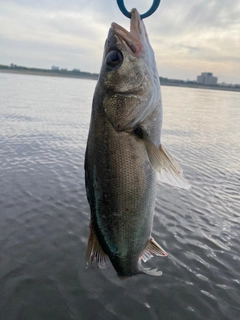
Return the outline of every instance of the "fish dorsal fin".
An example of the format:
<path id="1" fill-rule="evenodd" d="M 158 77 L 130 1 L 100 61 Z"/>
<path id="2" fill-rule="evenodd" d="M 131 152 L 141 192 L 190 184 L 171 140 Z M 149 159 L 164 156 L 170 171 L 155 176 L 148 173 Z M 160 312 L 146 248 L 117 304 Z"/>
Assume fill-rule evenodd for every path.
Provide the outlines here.
<path id="1" fill-rule="evenodd" d="M 86 263 L 86 267 L 88 268 L 89 266 L 92 267 L 95 261 L 100 270 L 101 269 L 105 269 L 106 267 L 106 263 L 108 259 L 108 257 L 105 253 L 101 247 L 95 234 L 92 225 L 92 223 L 90 223 L 90 233 L 88 241 L 88 245 L 86 253 L 86 259 L 85 257 Z"/>
<path id="2" fill-rule="evenodd" d="M 149 260 L 154 256 L 152 255 L 161 256 L 166 256 L 168 255 L 166 251 L 152 238 L 151 238 L 148 243 L 145 249 L 140 257 L 143 262 L 147 262 Z"/>
<path id="3" fill-rule="evenodd" d="M 180 165 L 176 161 L 170 153 L 161 145 L 157 148 L 148 137 L 146 133 L 144 133 L 143 138 L 146 148 L 149 160 L 154 170 L 156 170 L 159 174 L 160 181 L 164 183 L 170 184 L 170 185 L 186 189 L 190 189 L 191 187 L 187 180 L 184 179 L 183 175 L 183 171 Z"/>

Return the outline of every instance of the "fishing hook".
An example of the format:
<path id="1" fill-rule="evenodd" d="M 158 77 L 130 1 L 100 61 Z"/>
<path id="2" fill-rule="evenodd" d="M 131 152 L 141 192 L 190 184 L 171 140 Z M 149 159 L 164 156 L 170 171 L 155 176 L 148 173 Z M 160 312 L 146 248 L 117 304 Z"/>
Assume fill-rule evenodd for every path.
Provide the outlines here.
<path id="1" fill-rule="evenodd" d="M 153 3 L 150 9 L 145 13 L 140 15 L 141 19 L 147 18 L 148 17 L 154 13 L 157 9 L 159 5 L 161 0 L 153 0 Z M 127 10 L 124 4 L 124 0 L 117 0 L 117 3 L 120 10 L 126 17 L 131 18 L 131 13 L 128 11 Z"/>

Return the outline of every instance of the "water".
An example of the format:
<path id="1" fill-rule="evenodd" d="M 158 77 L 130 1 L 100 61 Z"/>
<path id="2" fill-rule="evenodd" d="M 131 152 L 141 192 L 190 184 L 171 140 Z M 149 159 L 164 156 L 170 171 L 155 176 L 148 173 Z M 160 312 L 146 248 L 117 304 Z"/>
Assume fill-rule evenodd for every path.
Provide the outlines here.
<path id="1" fill-rule="evenodd" d="M 240 205 L 240 129 L 240 93 L 172 87 L 162 87 L 164 114 L 162 142 L 176 157 L 184 168 L 185 176 L 193 186 L 190 192 L 158 184 L 153 236 L 170 253 L 167 258 L 154 257 L 148 264 L 153 267 L 159 267 L 163 272 L 163 276 L 158 278 L 141 275 L 121 282 L 112 267 L 107 270 L 85 269 L 84 260 L 88 234 L 89 210 L 85 194 L 83 161 L 91 109 L 91 101 L 96 82 L 88 80 L 0 74 L 0 281 L 0 320 L 6 320 L 139 319 L 187 320 L 206 319 L 240 319 L 240 239 Z"/>

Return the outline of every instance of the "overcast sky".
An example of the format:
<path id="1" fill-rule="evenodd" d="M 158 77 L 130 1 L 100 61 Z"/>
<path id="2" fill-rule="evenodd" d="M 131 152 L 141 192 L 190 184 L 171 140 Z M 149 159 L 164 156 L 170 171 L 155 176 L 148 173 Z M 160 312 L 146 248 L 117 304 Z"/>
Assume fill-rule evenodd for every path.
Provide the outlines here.
<path id="1" fill-rule="evenodd" d="M 117 6 L 116 0 L 0 0 L 0 64 L 14 64 L 30 67 L 51 68 L 52 65 L 70 69 L 77 68 L 83 71 L 99 73 L 101 63 L 104 44 L 111 22 L 116 22 L 129 30 L 129 19 L 123 16 Z M 240 0 L 162 0 L 158 10 L 150 17 L 144 20 L 155 55 L 160 76 L 176 79 L 188 79 L 195 80 L 197 75 L 205 71 L 212 72 L 222 82 L 240 84 Z M 148 10 L 153 0 L 124 0 L 127 10 L 136 7 L 142 13 Z"/>

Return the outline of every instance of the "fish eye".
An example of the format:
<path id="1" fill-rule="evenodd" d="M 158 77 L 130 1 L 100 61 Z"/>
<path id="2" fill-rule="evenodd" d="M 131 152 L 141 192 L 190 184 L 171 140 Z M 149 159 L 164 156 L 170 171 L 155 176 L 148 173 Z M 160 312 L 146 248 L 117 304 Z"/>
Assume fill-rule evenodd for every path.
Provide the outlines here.
<path id="1" fill-rule="evenodd" d="M 123 56 L 121 52 L 118 50 L 111 50 L 107 55 L 105 61 L 107 66 L 110 70 L 118 68 L 121 64 L 123 60 Z"/>

